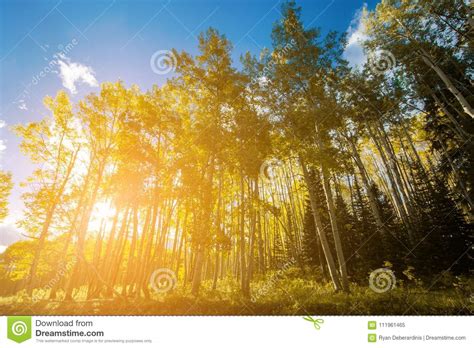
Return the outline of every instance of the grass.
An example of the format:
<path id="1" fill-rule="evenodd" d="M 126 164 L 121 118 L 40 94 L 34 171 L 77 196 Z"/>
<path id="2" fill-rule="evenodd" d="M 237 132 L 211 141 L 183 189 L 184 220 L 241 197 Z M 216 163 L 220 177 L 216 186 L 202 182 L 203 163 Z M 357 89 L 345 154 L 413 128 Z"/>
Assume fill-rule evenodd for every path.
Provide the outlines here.
<path id="1" fill-rule="evenodd" d="M 246 299 L 241 295 L 235 282 L 225 280 L 221 282 L 216 290 L 212 290 L 209 283 L 204 283 L 200 294 L 197 298 L 189 294 L 189 290 L 178 287 L 164 295 L 155 296 L 151 299 L 135 298 L 123 298 L 68 301 L 41 300 L 34 302 L 24 294 L 0 298 L 0 315 L 7 315 L 308 315 L 471 315 L 474 309 L 471 292 L 454 287 L 429 291 L 420 286 L 412 287 L 397 287 L 384 293 L 376 293 L 367 286 L 351 284 L 351 292 L 347 294 L 341 292 L 335 293 L 329 284 L 322 284 L 312 280 L 301 278 L 285 278 L 269 285 L 263 280 L 252 284 L 253 299 Z"/>

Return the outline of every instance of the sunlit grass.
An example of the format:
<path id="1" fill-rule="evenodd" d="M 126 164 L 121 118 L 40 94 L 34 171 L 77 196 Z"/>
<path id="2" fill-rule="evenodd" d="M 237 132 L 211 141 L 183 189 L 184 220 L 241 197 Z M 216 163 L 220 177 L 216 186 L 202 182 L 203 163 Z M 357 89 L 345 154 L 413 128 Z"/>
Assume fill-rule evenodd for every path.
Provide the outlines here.
<path id="1" fill-rule="evenodd" d="M 313 279 L 302 277 L 282 278 L 258 296 L 250 300 L 245 298 L 239 291 L 239 283 L 230 278 L 219 281 L 216 289 L 212 289 L 212 281 L 204 282 L 199 296 L 191 296 L 189 285 L 180 284 L 173 290 L 165 294 L 152 294 L 149 299 L 130 297 L 86 300 L 84 292 L 77 293 L 74 301 L 44 300 L 33 301 L 22 292 L 14 296 L 0 298 L 0 312 L 4 314 L 22 314 L 49 315 L 53 314 L 70 315 L 230 315 L 303 315 L 307 314 L 334 315 L 469 315 L 474 309 L 474 305 L 469 294 L 472 283 L 463 289 L 456 288 L 431 290 L 418 286 L 400 286 L 384 293 L 375 293 L 369 287 L 352 283 L 350 293 L 335 292 L 330 284 L 324 284 Z M 257 293 L 271 277 L 251 283 L 252 293 Z M 115 289 L 120 293 L 121 289 Z"/>

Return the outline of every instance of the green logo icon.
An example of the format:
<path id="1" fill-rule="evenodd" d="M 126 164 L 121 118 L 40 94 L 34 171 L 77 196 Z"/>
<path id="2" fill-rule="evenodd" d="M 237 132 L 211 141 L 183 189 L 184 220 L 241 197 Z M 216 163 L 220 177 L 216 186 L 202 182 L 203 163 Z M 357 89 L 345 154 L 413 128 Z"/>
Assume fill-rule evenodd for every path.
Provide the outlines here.
<path id="1" fill-rule="evenodd" d="M 315 329 L 319 330 L 321 328 L 321 324 L 325 323 L 324 322 L 324 320 L 319 318 L 315 319 L 310 316 L 305 317 L 303 319 L 307 321 L 312 322 L 315 328 Z"/>
<path id="2" fill-rule="evenodd" d="M 376 334 L 368 334 L 368 342 L 376 342 Z"/>
<path id="3" fill-rule="evenodd" d="M 368 329 L 371 330 L 375 330 L 376 328 L 376 321 L 368 321 Z"/>
<path id="4" fill-rule="evenodd" d="M 31 338 L 31 316 L 14 316 L 7 318 L 7 326 L 8 324 L 7 334 L 7 338 L 18 343 L 21 343 Z"/>

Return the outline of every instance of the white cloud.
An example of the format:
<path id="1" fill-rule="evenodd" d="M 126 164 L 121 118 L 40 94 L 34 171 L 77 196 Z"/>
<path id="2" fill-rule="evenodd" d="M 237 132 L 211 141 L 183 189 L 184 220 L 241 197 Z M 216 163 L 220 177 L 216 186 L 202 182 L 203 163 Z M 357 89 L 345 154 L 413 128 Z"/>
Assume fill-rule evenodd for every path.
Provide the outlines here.
<path id="1" fill-rule="evenodd" d="M 6 122 L 0 119 L 0 129 L 5 127 L 6 126 Z"/>
<path id="2" fill-rule="evenodd" d="M 347 34 L 348 40 L 343 56 L 349 63 L 350 66 L 353 67 L 361 66 L 367 61 L 367 57 L 362 46 L 364 41 L 368 38 L 365 32 L 365 28 L 363 22 L 363 16 L 367 6 L 365 2 L 363 7 L 359 9 L 355 12 L 354 16 L 347 30 Z"/>
<path id="3" fill-rule="evenodd" d="M 91 67 L 80 64 L 81 63 L 72 62 L 70 58 L 67 57 L 63 54 L 59 54 L 58 63 L 60 69 L 59 74 L 62 81 L 63 86 L 69 90 L 73 94 L 77 93 L 76 83 L 80 82 L 84 83 L 92 87 L 97 87 L 98 83 L 94 75 L 94 71 Z"/>
<path id="4" fill-rule="evenodd" d="M 24 239 L 23 238 L 22 234 L 21 236 L 22 230 L 17 227 L 14 222 L 9 221 L 5 221 L 2 223 L 0 223 L 0 247 L 4 247 L 5 248 L 14 243 L 22 239 Z M 0 253 L 2 252 L 0 248 Z"/>
<path id="5" fill-rule="evenodd" d="M 16 210 L 10 210 L 10 214 L 0 223 L 0 246 L 5 246 L 7 247 L 12 244 L 20 240 L 24 239 L 25 233 L 23 229 L 17 226 L 17 222 L 22 218 L 22 213 Z"/>

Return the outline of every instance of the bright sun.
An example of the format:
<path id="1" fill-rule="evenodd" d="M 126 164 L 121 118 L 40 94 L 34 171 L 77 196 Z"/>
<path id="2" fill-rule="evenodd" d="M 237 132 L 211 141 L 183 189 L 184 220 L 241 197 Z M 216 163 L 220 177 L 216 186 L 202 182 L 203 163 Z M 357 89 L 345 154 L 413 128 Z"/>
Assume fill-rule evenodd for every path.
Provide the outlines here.
<path id="1" fill-rule="evenodd" d="M 116 212 L 115 208 L 111 206 L 110 202 L 97 202 L 94 206 L 89 224 L 90 231 L 99 231 L 103 223 L 107 223 L 112 219 Z"/>

